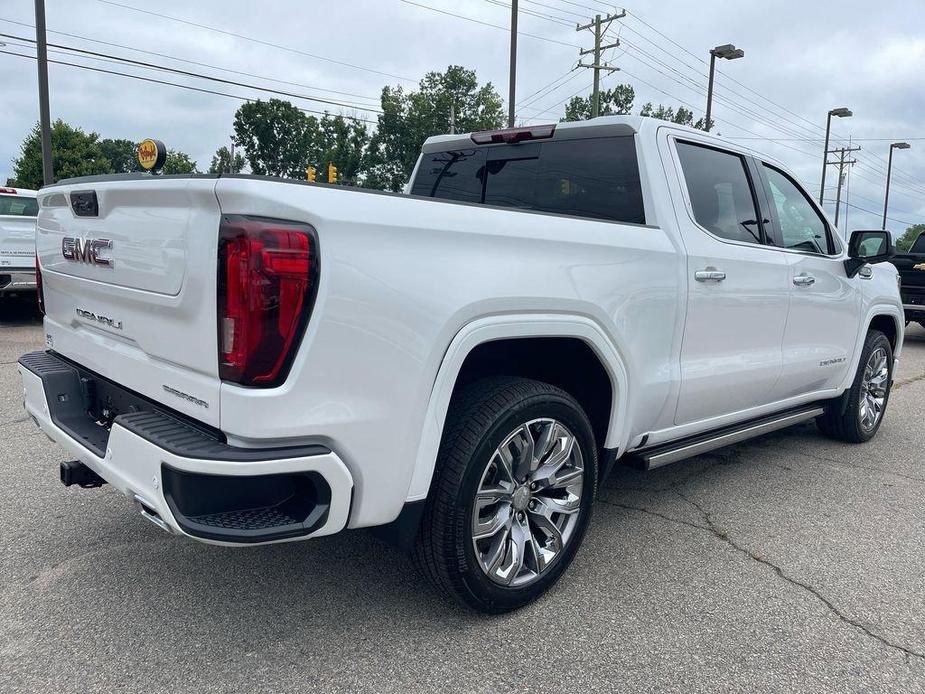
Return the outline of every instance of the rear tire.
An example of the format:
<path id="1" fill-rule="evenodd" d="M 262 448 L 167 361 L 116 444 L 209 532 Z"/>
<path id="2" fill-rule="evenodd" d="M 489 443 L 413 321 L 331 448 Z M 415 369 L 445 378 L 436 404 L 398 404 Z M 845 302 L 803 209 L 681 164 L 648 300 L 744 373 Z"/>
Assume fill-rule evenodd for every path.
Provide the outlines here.
<path id="1" fill-rule="evenodd" d="M 852 386 L 839 398 L 832 402 L 817 422 L 819 428 L 826 436 L 849 443 L 864 443 L 875 436 L 883 420 L 888 402 L 892 383 L 893 355 L 889 339 L 881 331 L 871 330 L 867 335 Z"/>
<path id="2" fill-rule="evenodd" d="M 498 614 L 516 609 L 536 599 L 556 582 L 570 564 L 585 534 L 596 492 L 598 463 L 596 447 L 589 419 L 573 396 L 551 385 L 522 378 L 499 377 L 473 382 L 455 395 L 449 409 L 434 476 L 413 556 L 420 571 L 443 593 L 478 611 Z"/>

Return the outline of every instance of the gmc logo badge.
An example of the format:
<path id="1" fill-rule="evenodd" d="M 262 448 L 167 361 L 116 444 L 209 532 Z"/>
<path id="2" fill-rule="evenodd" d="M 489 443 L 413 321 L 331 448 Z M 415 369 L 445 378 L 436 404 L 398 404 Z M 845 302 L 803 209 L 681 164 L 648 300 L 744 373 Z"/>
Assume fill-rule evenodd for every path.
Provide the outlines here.
<path id="1" fill-rule="evenodd" d="M 108 239 L 83 239 L 72 237 L 63 237 L 62 242 L 62 255 L 67 260 L 106 267 L 113 268 L 113 260 L 110 255 L 114 243 Z M 101 257 L 101 253 L 110 252 L 108 257 Z"/>

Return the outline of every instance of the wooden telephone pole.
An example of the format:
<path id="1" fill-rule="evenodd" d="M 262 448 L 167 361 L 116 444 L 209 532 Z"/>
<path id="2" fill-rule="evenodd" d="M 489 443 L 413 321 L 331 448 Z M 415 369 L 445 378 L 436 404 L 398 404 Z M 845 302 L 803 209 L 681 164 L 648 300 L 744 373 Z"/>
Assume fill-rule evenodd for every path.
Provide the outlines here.
<path id="1" fill-rule="evenodd" d="M 625 10 L 617 14 L 603 17 L 599 14 L 588 24 L 575 26 L 578 32 L 588 29 L 593 30 L 594 38 L 594 48 L 580 50 L 580 56 L 593 54 L 593 63 L 589 64 L 579 62 L 577 66 L 594 70 L 594 76 L 591 109 L 591 118 L 596 118 L 600 111 L 600 74 L 601 70 L 612 72 L 620 69 L 601 62 L 601 55 L 603 51 L 620 45 L 619 38 L 612 44 L 602 45 L 603 36 L 612 21 L 625 17 Z"/>

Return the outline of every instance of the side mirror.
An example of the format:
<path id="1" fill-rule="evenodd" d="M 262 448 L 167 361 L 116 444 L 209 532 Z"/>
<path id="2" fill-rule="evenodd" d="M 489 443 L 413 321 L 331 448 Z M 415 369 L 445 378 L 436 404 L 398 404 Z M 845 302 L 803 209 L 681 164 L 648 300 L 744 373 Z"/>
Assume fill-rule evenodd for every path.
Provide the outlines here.
<path id="1" fill-rule="evenodd" d="M 848 258 L 844 262 L 846 271 L 849 278 L 854 277 L 864 265 L 886 262 L 895 256 L 896 252 L 890 232 L 883 230 L 859 230 L 852 233 L 849 241 Z"/>

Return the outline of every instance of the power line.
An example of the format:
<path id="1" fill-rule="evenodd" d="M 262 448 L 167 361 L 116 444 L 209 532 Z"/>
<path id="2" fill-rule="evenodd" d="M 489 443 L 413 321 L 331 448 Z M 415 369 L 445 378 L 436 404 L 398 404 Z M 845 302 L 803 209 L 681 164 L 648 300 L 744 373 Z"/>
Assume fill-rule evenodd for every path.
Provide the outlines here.
<path id="1" fill-rule="evenodd" d="M 521 0 L 527 4 L 539 6 L 579 18 L 583 20 L 584 15 L 571 10 L 563 9 L 557 6 L 551 5 L 535 0 Z"/>
<path id="2" fill-rule="evenodd" d="M 579 3 L 573 2 L 569 0 L 559 0 L 560 2 L 586 10 L 596 13 L 606 11 L 614 8 L 604 3 L 600 3 L 605 9 L 590 7 L 587 5 L 583 5 Z"/>
<path id="3" fill-rule="evenodd" d="M 571 27 L 571 23 L 564 19 L 555 17 L 527 8 L 519 8 L 518 12 L 522 15 L 532 16 L 538 18 L 544 19 L 562 26 Z M 490 4 L 511 10 L 511 5 L 505 3 L 500 0 L 483 0 Z"/>
<path id="4" fill-rule="evenodd" d="M 801 125 L 788 118 L 776 116 L 791 125 L 804 131 L 817 131 L 824 132 L 824 128 L 776 102 L 723 72 L 718 70 L 720 75 L 780 110 L 807 124 Z M 646 21 L 634 12 L 630 16 L 699 62 L 707 66 L 707 61 L 691 51 Z M 894 168 L 894 175 L 898 174 L 899 178 L 911 184 L 914 189 L 918 184 L 915 178 L 900 169 Z M 761 108 L 765 108 L 753 100 L 727 87 L 722 88 Z M 669 53 L 671 57 L 688 67 L 696 71 L 693 67 L 681 60 L 676 56 Z M 787 131 L 766 121 L 758 120 L 771 125 L 782 132 Z M 845 139 L 836 137 L 832 140 L 837 143 L 843 143 Z M 626 28 L 642 36 L 631 27 Z M 657 46 L 654 42 L 643 36 L 647 41 Z M 664 48 L 659 47 L 663 51 L 668 53 Z M 730 100 L 723 97 L 726 102 Z"/>
<path id="5" fill-rule="evenodd" d="M 133 74 L 104 69 L 102 68 L 63 61 L 49 59 L 49 63 L 78 68 L 95 72 L 128 78 L 146 82 L 179 88 L 202 93 L 232 98 L 242 101 L 254 101 L 251 98 L 183 84 L 171 82 Z M 0 49 L 0 54 L 4 54 L 32 60 L 36 60 L 35 56 L 21 54 Z M 329 112 L 296 107 L 303 112 L 330 116 Z M 346 118 L 375 125 L 375 121 L 347 115 Z"/>
<path id="6" fill-rule="evenodd" d="M 787 141 L 824 142 L 824 138 L 773 138 L 754 136 L 744 137 L 746 136 L 735 136 L 728 139 L 761 140 L 774 142 Z M 851 137 L 852 142 L 874 142 L 881 141 L 885 142 L 906 141 L 912 141 L 925 140 L 925 137 L 915 137 L 871 138 L 861 138 Z"/>
<path id="7" fill-rule="evenodd" d="M 142 54 L 164 58 L 175 61 L 244 76 L 262 79 L 267 81 L 353 97 L 366 100 L 379 101 L 379 96 L 375 97 L 299 83 L 219 66 L 172 55 L 111 42 L 71 33 L 57 30 L 47 29 L 48 33 L 64 36 L 106 46 L 122 49 Z M 11 24 L 34 29 L 34 25 L 0 17 L 0 21 Z M 23 39 L 33 41 L 32 39 Z"/>
<path id="8" fill-rule="evenodd" d="M 372 73 L 416 84 L 417 80 L 386 72 L 346 62 L 307 52 L 303 50 L 226 30 L 180 18 L 108 0 L 96 0 L 101 3 L 195 27 L 282 50 L 353 69 Z"/>
<path id="9" fill-rule="evenodd" d="M 591 89 L 593 86 L 593 82 L 585 87 L 567 97 L 563 100 L 541 111 L 536 112 L 529 120 L 537 120 L 541 116 L 569 101 L 576 96 Z M 536 110 L 535 108 L 530 110 Z"/>
<path id="10" fill-rule="evenodd" d="M 481 25 L 502 30 L 506 32 L 510 32 L 510 27 L 506 27 L 452 12 L 408 0 L 399 0 L 400 2 L 410 5 Z M 567 43 L 539 35 L 518 31 L 517 35 L 535 39 L 576 49 L 578 45 Z M 109 2 L 109 0 L 97 0 L 101 2 Z"/>
<path id="11" fill-rule="evenodd" d="M 882 212 L 876 212 L 860 206 L 842 200 L 842 203 L 852 208 L 872 214 L 877 216 L 881 216 Z M 890 217 L 887 217 L 888 220 L 909 226 L 914 226 L 915 223 Z M 831 199 L 828 199 L 824 202 L 833 203 L 836 202 Z"/>
<path id="12" fill-rule="evenodd" d="M 566 73 L 527 96 L 518 105 L 518 107 L 526 107 L 556 91 L 573 80 L 580 74 L 577 70 L 577 65 Z"/>
<path id="13" fill-rule="evenodd" d="M 203 79 L 214 82 L 295 98 L 323 103 L 344 108 L 350 108 L 375 113 L 383 113 L 380 109 L 359 105 L 325 99 L 317 97 L 258 86 L 171 67 L 122 57 L 59 44 L 49 44 L 49 46 L 77 53 L 111 60 L 148 69 L 154 69 L 193 78 Z M 34 43 L 34 40 L 0 33 L 1 36 Z"/>

